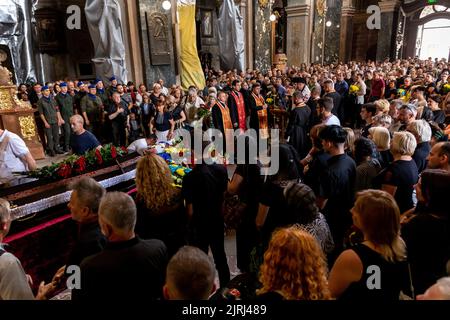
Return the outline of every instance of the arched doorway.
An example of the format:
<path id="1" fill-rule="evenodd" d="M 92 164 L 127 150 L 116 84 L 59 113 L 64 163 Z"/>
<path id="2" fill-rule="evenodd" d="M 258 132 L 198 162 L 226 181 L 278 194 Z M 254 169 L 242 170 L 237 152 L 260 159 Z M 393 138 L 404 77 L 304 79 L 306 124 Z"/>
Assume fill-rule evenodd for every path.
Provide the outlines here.
<path id="1" fill-rule="evenodd" d="M 421 59 L 434 58 L 450 58 L 450 8 L 439 5 L 428 5 L 420 13 L 418 21 L 420 23 L 417 28 L 416 50 L 415 55 Z"/>

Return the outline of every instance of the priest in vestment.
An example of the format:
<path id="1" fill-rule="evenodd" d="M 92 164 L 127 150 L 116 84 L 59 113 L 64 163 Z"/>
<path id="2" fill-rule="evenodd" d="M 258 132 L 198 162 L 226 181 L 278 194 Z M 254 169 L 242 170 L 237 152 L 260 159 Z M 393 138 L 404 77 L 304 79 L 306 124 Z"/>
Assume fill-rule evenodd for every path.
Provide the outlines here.
<path id="1" fill-rule="evenodd" d="M 221 131 L 224 138 L 223 153 L 227 151 L 227 148 L 231 148 L 230 151 L 232 151 L 234 146 L 233 139 L 234 139 L 233 130 L 233 126 L 230 114 L 230 111 L 227 105 L 227 93 L 223 92 L 219 92 L 218 97 L 216 103 L 212 106 L 211 111 L 214 127 L 215 128 Z"/>
<path id="2" fill-rule="evenodd" d="M 241 88 L 241 82 L 238 80 L 234 80 L 232 83 L 232 90 L 228 98 L 228 104 L 230 111 L 231 118 L 234 130 L 240 129 L 241 134 L 247 130 L 246 119 L 246 108 L 244 95 L 240 92 Z"/>
<path id="3" fill-rule="evenodd" d="M 261 87 L 260 83 L 256 82 L 252 87 L 252 92 L 249 98 L 250 120 L 250 127 L 256 131 L 258 138 L 263 139 L 269 139 L 269 120 L 270 114 L 269 109 L 266 103 L 264 97 L 260 93 Z"/>

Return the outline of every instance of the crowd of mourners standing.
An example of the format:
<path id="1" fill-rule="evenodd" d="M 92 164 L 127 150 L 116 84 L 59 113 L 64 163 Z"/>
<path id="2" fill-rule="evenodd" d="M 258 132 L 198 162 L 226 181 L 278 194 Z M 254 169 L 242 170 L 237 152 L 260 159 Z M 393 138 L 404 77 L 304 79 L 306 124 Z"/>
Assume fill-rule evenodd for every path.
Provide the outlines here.
<path id="1" fill-rule="evenodd" d="M 446 61 L 409 59 L 390 62 L 355 62 L 326 65 L 312 64 L 284 70 L 206 71 L 206 88 L 189 87 L 186 93 L 178 86 L 165 87 L 163 79 L 155 82 L 148 91 L 146 85 L 121 84 L 112 76 L 108 88 L 99 80 L 89 83 L 67 81 L 19 87 L 18 98 L 33 104 L 43 134 L 41 140 L 50 156 L 71 150 L 78 155 L 107 141 L 123 146 L 142 141 L 141 151 L 150 143 L 172 140 L 180 127 L 188 130 L 216 128 L 224 134 L 226 144 L 234 142 L 225 131 L 256 129 L 259 139 L 270 139 L 270 128 L 282 128 L 284 143 L 272 147 L 271 152 L 279 154 L 279 170 L 275 175 L 265 176 L 263 164 L 249 157 L 237 165 L 230 180 L 224 164 L 195 164 L 192 171 L 184 177 L 181 189 L 174 186 L 168 164 L 156 154 L 147 153 L 139 160 L 136 175 L 137 193 L 132 197 L 122 193 L 107 193 L 94 181 L 86 179 L 72 186 L 72 196 L 69 206 L 74 220 L 81 224 L 79 239 L 67 264 L 81 264 L 82 289 L 72 291 L 72 299 L 119 298 L 142 298 L 143 291 L 148 299 L 255 299 L 268 301 L 290 299 L 394 300 L 412 298 L 450 299 L 450 240 L 449 207 L 445 199 L 450 190 L 450 64 Z M 224 220 L 222 209 L 224 200 L 235 194 L 245 205 L 236 233 L 237 266 L 242 273 L 232 280 L 224 247 Z M 56 290 L 65 275 L 62 267 L 48 284 L 41 284 L 39 299 Z M 15 297 L 10 286 L 4 294 L 0 284 L 0 298 L 33 296 L 30 287 Z M 0 223 L 8 223 L 7 204 L 1 204 Z M 15 276 L 17 284 L 26 281 L 23 271 Z M 217 269 L 220 290 L 216 290 L 213 277 Z M 368 285 L 378 271 L 381 281 Z M 247 138 L 246 149 L 259 142 Z M 210 248 L 214 263 L 206 255 Z M 202 150 L 208 147 L 209 141 L 203 141 Z"/>

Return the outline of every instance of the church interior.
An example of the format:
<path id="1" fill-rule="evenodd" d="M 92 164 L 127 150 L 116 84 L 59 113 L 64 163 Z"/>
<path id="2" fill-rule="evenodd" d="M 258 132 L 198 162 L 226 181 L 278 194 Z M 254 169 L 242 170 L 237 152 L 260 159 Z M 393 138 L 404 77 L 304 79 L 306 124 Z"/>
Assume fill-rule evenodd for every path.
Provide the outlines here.
<path id="1" fill-rule="evenodd" d="M 183 246 L 193 246 L 210 257 L 214 274 L 206 299 L 255 301 L 353 299 L 398 300 L 405 260 L 408 264 L 411 286 L 400 292 L 407 299 L 450 299 L 450 214 L 446 200 L 450 185 L 450 0 L 4 0 L 0 4 L 0 300 L 33 299 L 85 300 L 109 297 L 121 290 L 141 290 L 146 283 L 148 300 L 183 299 L 180 289 L 175 290 L 176 274 L 189 278 L 189 268 L 174 258 L 200 263 L 201 254 Z M 261 165 L 261 180 L 250 178 L 254 164 L 235 164 L 238 155 L 224 151 L 251 128 L 256 130 L 255 140 L 248 140 L 260 150 L 261 138 L 280 153 L 279 171 L 269 177 L 263 173 L 268 163 Z M 125 258 L 117 260 L 117 267 L 108 268 L 124 234 L 115 229 L 113 214 L 119 208 L 126 213 L 129 199 L 138 221 L 123 245 L 140 240 L 139 254 L 152 247 L 151 263 L 138 256 L 127 267 Z M 207 129 L 218 130 L 224 140 L 224 150 L 211 155 L 219 168 L 196 164 L 198 154 L 178 136 L 199 130 L 206 136 Z M 375 261 L 384 267 L 380 270 L 392 286 L 368 290 L 362 282 L 374 279 L 359 270 Z M 14 283 L 33 277 L 34 282 L 15 296 L 3 259 L 17 259 L 21 269 Z M 92 194 L 81 199 L 81 182 L 101 193 L 111 204 L 99 200 L 94 209 L 79 204 L 92 201 Z M 69 289 L 68 261 L 81 266 L 81 288 Z M 109 276 L 137 273 L 111 289 L 101 275 L 103 266 Z M 7 179 L 8 161 L 17 161 L 23 170 L 11 169 L 14 179 Z M 308 212 L 316 218 L 307 227 L 294 229 L 305 221 Z M 87 134 L 94 145 L 88 148 L 80 137 Z M 386 214 L 369 216 L 375 207 Z M 227 221 L 225 205 L 229 206 L 227 214 L 240 219 Z M 354 269 L 349 255 L 360 262 Z M 132 286 L 139 275 L 146 281 Z M 152 275 L 146 275 L 143 266 L 152 270 Z M 191 283 L 190 294 L 199 289 Z M 163 259 L 156 252 L 168 251 Z M 191 300 L 205 299 L 192 294 Z M 84 214 L 88 223 L 80 222 Z"/>

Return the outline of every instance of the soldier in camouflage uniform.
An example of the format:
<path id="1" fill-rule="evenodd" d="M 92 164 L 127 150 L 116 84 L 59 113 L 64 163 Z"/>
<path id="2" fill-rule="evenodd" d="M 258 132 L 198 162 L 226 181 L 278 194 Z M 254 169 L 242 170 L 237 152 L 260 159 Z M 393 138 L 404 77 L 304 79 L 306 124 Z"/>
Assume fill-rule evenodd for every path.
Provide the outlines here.
<path id="1" fill-rule="evenodd" d="M 39 114 L 44 124 L 45 128 L 45 133 L 47 140 L 47 150 L 49 155 L 53 157 L 57 153 L 62 155 L 63 151 L 59 149 L 59 126 L 65 123 L 61 116 L 57 103 L 54 98 L 50 94 L 50 90 L 46 85 L 42 89 L 43 96 L 39 100 L 37 104 Z"/>
<path id="2" fill-rule="evenodd" d="M 68 92 L 68 84 L 64 82 L 60 84 L 61 90 L 55 98 L 59 108 L 60 113 L 64 122 L 62 125 L 62 129 L 64 136 L 64 151 L 67 152 L 69 151 L 71 130 L 70 123 L 70 118 L 73 114 L 73 98 Z"/>
<path id="3" fill-rule="evenodd" d="M 81 109 L 82 115 L 85 121 L 86 129 L 92 133 L 100 140 L 101 136 L 101 122 L 103 114 L 104 106 L 102 102 L 101 98 L 96 95 L 96 85 L 89 85 L 89 92 L 86 96 L 82 98 L 80 105 L 81 105 Z"/>

